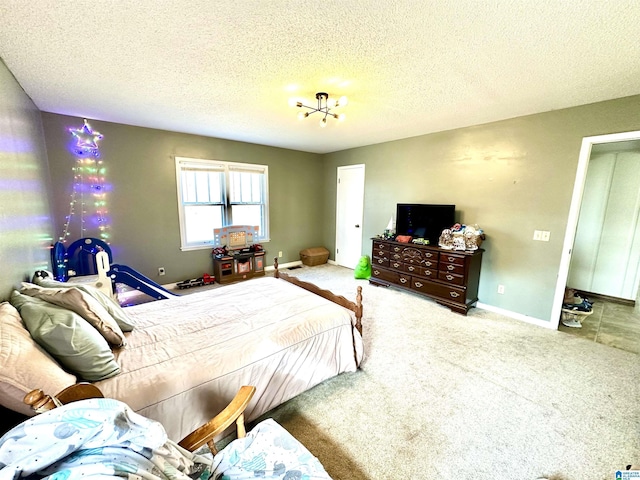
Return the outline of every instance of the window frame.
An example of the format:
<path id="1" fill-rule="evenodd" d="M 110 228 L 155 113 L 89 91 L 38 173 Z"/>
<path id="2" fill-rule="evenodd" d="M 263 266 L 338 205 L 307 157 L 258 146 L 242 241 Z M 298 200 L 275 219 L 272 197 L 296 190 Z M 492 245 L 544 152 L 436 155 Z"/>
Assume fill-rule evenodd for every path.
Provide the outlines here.
<path id="1" fill-rule="evenodd" d="M 180 247 L 181 251 L 208 249 L 215 246 L 213 239 L 213 226 L 211 240 L 188 243 L 187 238 L 185 205 L 221 205 L 223 223 L 227 224 L 227 219 L 231 217 L 231 210 L 234 205 L 262 205 L 262 225 L 260 225 L 260 235 L 256 242 L 264 243 L 269 241 L 269 194 L 268 165 L 255 164 L 175 156 L 175 163 L 178 211 L 180 234 Z M 202 170 L 222 173 L 222 203 L 212 202 L 183 202 L 182 186 L 184 166 Z M 231 202 L 230 195 L 231 184 L 230 177 L 232 171 L 238 172 L 257 173 L 262 175 L 262 202 Z"/>

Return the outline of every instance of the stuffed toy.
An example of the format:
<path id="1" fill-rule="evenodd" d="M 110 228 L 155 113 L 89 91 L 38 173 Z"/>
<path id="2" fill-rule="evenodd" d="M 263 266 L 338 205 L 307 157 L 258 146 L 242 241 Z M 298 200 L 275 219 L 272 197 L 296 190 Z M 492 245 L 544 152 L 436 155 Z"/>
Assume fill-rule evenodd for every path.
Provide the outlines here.
<path id="1" fill-rule="evenodd" d="M 371 276 L 371 266 L 370 257 L 365 255 L 361 257 L 357 265 L 354 270 L 354 275 L 355 279 L 369 279 Z"/>

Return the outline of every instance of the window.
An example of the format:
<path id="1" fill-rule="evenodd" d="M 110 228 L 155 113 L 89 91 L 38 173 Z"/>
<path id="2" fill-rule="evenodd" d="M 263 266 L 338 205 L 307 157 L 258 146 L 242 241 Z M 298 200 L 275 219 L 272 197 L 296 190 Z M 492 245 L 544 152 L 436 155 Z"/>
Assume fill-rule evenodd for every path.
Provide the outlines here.
<path id="1" fill-rule="evenodd" d="M 213 229 L 230 225 L 259 225 L 259 241 L 268 241 L 268 166 L 246 164 L 176 157 L 176 176 L 182 251 L 203 248 L 210 248 L 213 244 Z"/>

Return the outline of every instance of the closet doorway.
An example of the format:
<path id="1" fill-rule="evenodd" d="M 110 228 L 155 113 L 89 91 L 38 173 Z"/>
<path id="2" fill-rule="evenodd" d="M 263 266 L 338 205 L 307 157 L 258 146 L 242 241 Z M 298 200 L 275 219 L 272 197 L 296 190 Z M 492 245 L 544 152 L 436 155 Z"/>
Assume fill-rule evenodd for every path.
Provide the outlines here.
<path id="1" fill-rule="evenodd" d="M 588 166 L 568 277 L 567 286 L 585 292 L 634 302 L 637 296 L 640 276 L 640 140 L 593 145 Z"/>
<path id="2" fill-rule="evenodd" d="M 598 335 L 602 329 L 601 343 L 631 345 L 631 349 L 637 349 L 640 341 L 640 308 L 632 306 L 638 295 L 640 281 L 640 131 L 583 138 L 577 171 L 552 314 L 552 321 L 563 330 L 583 336 L 591 336 L 598 342 Z M 565 286 L 584 292 L 592 292 L 597 299 L 588 323 L 589 329 L 569 329 L 561 327 L 560 318 Z M 624 339 L 618 342 L 612 337 L 619 334 L 636 336 L 635 340 Z M 621 323 L 624 316 L 629 318 L 628 325 Z M 624 328 L 616 328 L 615 322 Z"/>

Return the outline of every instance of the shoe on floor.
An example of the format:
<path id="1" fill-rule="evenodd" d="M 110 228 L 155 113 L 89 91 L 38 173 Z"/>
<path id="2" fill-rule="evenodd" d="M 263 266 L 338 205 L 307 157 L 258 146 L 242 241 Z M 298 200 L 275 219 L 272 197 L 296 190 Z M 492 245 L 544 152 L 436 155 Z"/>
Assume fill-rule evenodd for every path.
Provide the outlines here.
<path id="1" fill-rule="evenodd" d="M 564 303 L 562 307 L 565 310 L 570 310 L 582 312 L 591 312 L 592 308 L 592 307 L 588 302 L 584 301 L 582 303 L 578 304 L 574 304 Z"/>
<path id="2" fill-rule="evenodd" d="M 577 328 L 581 328 L 582 326 L 580 322 L 574 319 L 562 319 L 561 322 L 564 326 L 569 327 Z"/>

